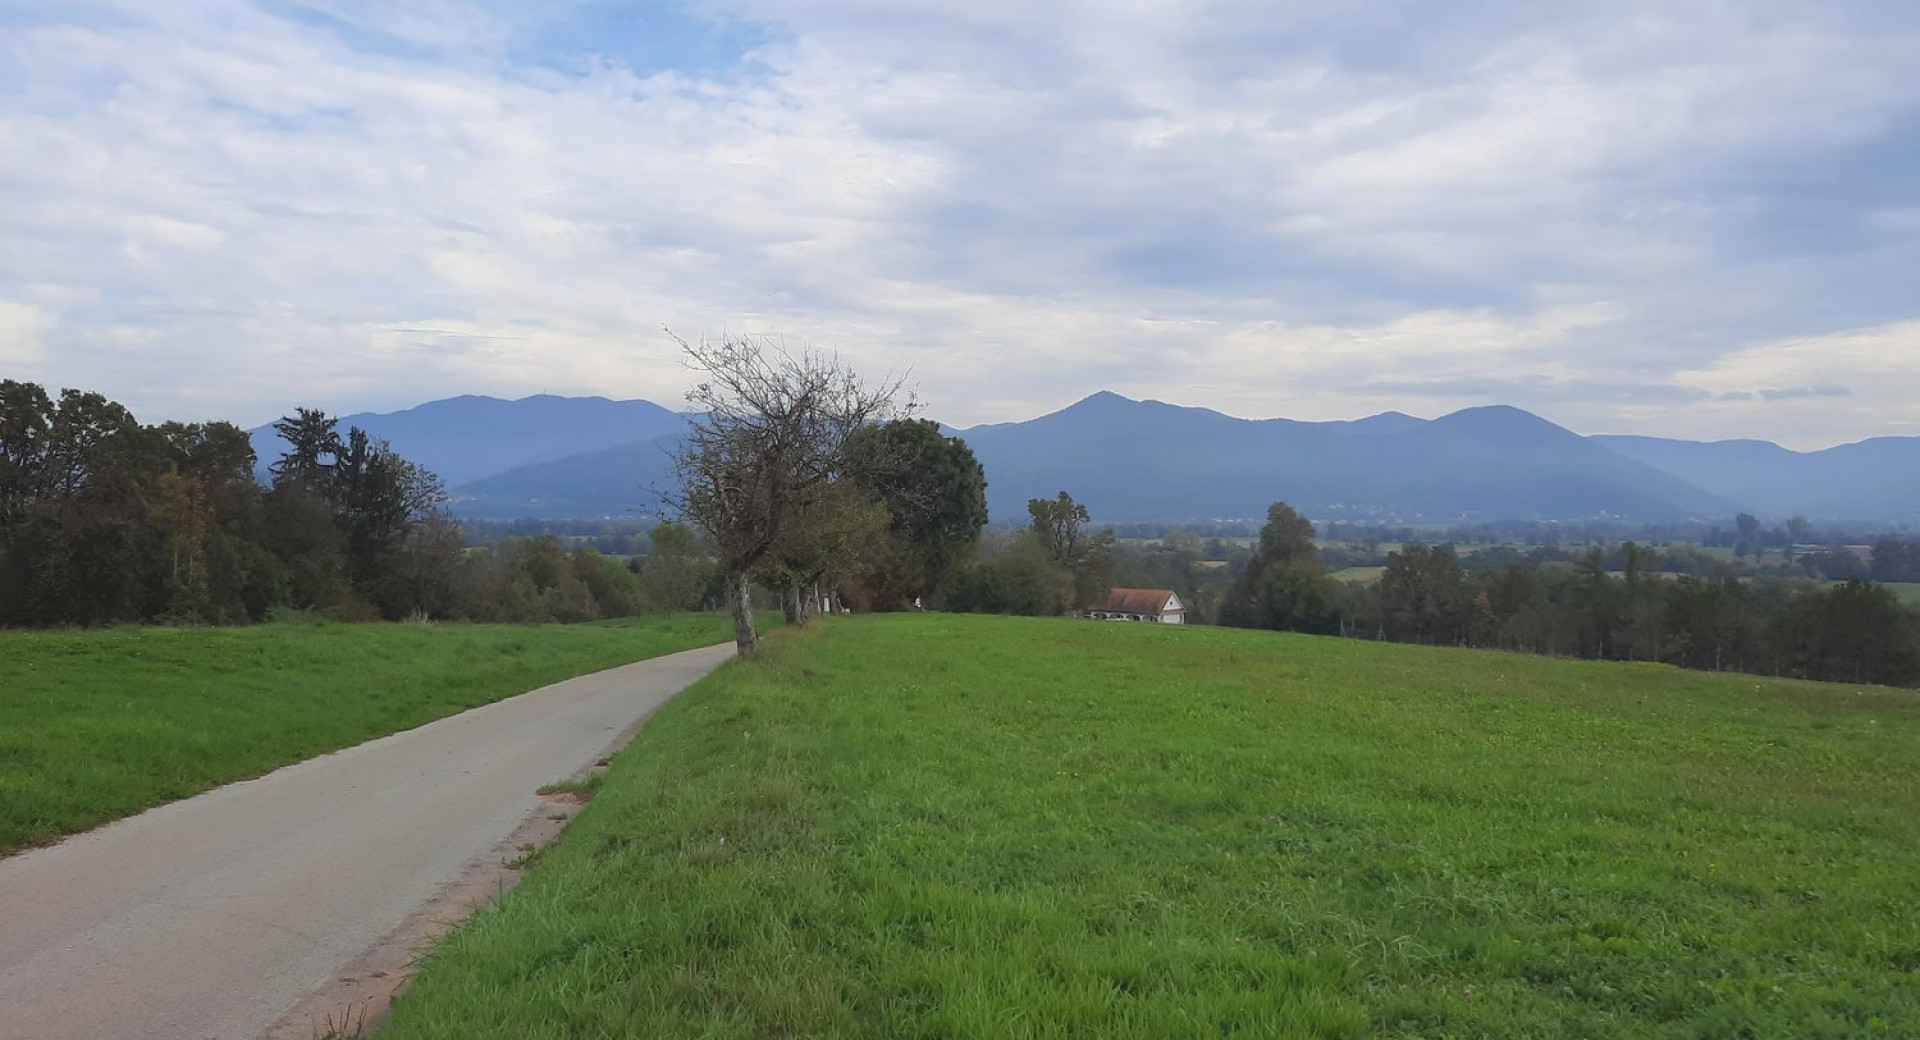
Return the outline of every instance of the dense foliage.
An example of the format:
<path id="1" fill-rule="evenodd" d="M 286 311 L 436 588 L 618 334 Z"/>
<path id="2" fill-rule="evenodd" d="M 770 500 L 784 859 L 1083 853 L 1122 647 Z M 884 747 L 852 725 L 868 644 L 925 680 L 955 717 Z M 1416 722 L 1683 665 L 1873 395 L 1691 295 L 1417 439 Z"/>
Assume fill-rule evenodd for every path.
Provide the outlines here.
<path id="1" fill-rule="evenodd" d="M 1029 524 L 1008 536 L 998 538 L 972 567 L 959 577 L 942 605 L 958 611 L 1044 616 L 1075 611 L 1104 597 L 1114 581 L 1115 539 L 1111 529 L 1091 530 L 1088 511 L 1063 490 L 1053 499 L 1039 498 L 1028 500 Z"/>
<path id="2" fill-rule="evenodd" d="M 986 480 L 983 468 L 964 440 L 943 434 L 938 424 L 927 420 L 901 419 L 857 430 L 847 445 L 852 472 L 863 476 L 866 492 L 884 508 L 885 528 L 873 533 L 858 565 L 850 569 L 848 586 L 866 607 L 894 610 L 942 593 L 972 554 L 987 521 Z"/>
<path id="3" fill-rule="evenodd" d="M 1321 565 L 1313 542 L 1314 526 L 1284 502 L 1271 505 L 1255 554 L 1229 594 L 1221 616 L 1222 623 L 1237 626 L 1324 633 L 1334 630 L 1336 587 Z"/>
<path id="4" fill-rule="evenodd" d="M 337 419 L 307 408 L 274 424 L 287 446 L 263 485 L 249 434 L 230 423 L 142 425 L 123 407 L 97 394 L 68 390 L 55 398 L 38 385 L 0 380 L 0 626 L 96 625 L 157 620 L 215 624 L 257 621 L 293 610 L 349 619 L 424 617 L 526 622 L 587 620 L 694 607 L 713 601 L 711 553 L 683 526 L 657 527 L 647 556 L 633 561 L 579 548 L 567 552 L 553 536 L 506 537 L 481 550 L 466 549 L 460 529 L 441 509 L 446 497 L 438 479 L 358 429 L 339 430 Z"/>
<path id="5" fill-rule="evenodd" d="M 1340 586 L 1325 615 L 1299 609 L 1301 582 L 1269 583 L 1262 578 L 1272 539 L 1264 532 L 1261 549 L 1238 585 L 1222 621 L 1246 627 L 1322 631 L 1408 642 L 1476 646 L 1575 657 L 1663 662 L 1690 668 L 1744 671 L 1815 679 L 1900 684 L 1920 683 L 1920 623 L 1889 589 L 1856 576 L 1834 583 L 1663 573 L 1657 552 L 1629 541 L 1611 549 L 1590 548 L 1570 563 L 1557 551 L 1484 550 L 1462 560 L 1451 545 L 1410 544 L 1386 554 L 1383 572 L 1373 584 Z M 1303 520 L 1289 526 L 1291 554 L 1313 556 L 1310 527 Z M 1894 543 L 1884 543 L 1874 557 L 1892 559 Z"/>

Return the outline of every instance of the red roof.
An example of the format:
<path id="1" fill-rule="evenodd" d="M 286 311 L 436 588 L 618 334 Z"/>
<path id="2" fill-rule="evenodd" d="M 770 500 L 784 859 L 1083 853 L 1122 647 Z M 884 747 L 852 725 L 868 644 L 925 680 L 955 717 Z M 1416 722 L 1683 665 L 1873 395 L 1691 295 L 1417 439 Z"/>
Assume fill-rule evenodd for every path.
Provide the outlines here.
<path id="1" fill-rule="evenodd" d="M 1113 588 L 1106 601 L 1088 606 L 1087 610 L 1114 613 L 1149 615 L 1160 616 L 1175 595 L 1170 589 L 1143 589 Z"/>

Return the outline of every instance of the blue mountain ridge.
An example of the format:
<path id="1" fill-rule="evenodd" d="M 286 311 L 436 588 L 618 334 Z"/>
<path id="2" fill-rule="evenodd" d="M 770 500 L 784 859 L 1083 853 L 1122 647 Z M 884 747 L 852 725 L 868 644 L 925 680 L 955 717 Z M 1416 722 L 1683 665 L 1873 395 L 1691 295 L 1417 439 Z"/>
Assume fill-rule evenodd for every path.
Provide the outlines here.
<path id="1" fill-rule="evenodd" d="M 1648 522 L 1698 519 L 1723 522 L 1738 512 L 1879 521 L 1920 516 L 1920 438 L 1881 438 L 1812 453 L 1797 453 L 1765 441 L 1694 442 L 1630 436 L 1583 436 L 1510 405 L 1468 408 L 1429 421 L 1394 411 L 1352 420 L 1240 419 L 1211 410 L 1101 392 L 1034 419 L 947 430 L 967 440 L 988 474 L 990 510 L 996 522 L 1020 522 L 1027 500 L 1068 491 L 1102 522 L 1259 518 L 1271 502 L 1282 499 L 1316 518 L 1420 522 L 1613 517 Z M 674 483 L 669 457 L 687 417 L 647 401 L 542 396 L 510 401 L 468 395 L 397 412 L 343 416 L 342 428 L 357 425 L 443 477 L 454 493 L 453 510 L 469 518 L 654 516 Z M 280 453 L 270 427 L 254 433 L 264 463 Z"/>

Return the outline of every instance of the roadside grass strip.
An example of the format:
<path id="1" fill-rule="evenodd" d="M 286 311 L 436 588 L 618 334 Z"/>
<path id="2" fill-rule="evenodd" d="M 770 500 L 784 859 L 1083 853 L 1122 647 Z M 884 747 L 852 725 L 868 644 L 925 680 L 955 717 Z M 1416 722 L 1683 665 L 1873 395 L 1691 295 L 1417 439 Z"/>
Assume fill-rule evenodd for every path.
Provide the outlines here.
<path id="1" fill-rule="evenodd" d="M 772 636 L 758 660 L 733 662 L 665 707 L 614 764 L 597 796 L 521 886 L 440 944 L 398 1006 L 385 1040 L 662 1037 L 1008 1038 L 1339 1037 L 1914 1037 L 1920 1025 L 1920 696 L 1904 691 L 1229 630 L 935 615 L 843 618 Z"/>
<path id="2" fill-rule="evenodd" d="M 57 839 L 160 804 L 575 676 L 731 638 L 730 622 L 722 615 L 688 615 L 565 626 L 510 626 L 371 624 L 290 624 L 227 628 L 123 628 L 92 631 L 0 632 L 0 855 Z"/>

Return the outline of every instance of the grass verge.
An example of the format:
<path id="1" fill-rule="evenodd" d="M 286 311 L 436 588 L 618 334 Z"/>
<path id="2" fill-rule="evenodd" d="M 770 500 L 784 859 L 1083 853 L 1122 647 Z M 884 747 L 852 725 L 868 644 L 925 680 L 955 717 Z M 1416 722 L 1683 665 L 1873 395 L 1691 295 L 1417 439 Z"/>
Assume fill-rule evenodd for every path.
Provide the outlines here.
<path id="1" fill-rule="evenodd" d="M 732 664 L 665 707 L 609 772 L 598 795 L 522 886 L 435 949 L 385 1038 L 816 1037 L 906 1038 L 1177 1037 L 1913 1037 L 1920 1004 L 1920 698 L 1908 691 L 1787 682 L 1627 665 L 1232 631 L 929 615 L 841 619 L 771 639 L 760 660 Z"/>
<path id="2" fill-rule="evenodd" d="M 730 622 L 721 615 L 694 615 L 565 626 L 272 625 L 215 629 L 131 628 L 79 632 L 0 632 L 0 855 L 71 834 L 156 805 L 591 671 L 731 638 Z"/>

